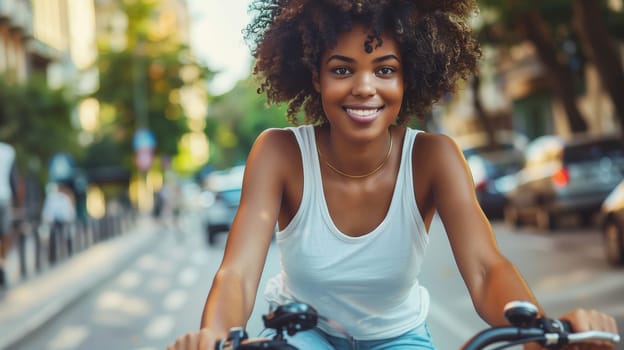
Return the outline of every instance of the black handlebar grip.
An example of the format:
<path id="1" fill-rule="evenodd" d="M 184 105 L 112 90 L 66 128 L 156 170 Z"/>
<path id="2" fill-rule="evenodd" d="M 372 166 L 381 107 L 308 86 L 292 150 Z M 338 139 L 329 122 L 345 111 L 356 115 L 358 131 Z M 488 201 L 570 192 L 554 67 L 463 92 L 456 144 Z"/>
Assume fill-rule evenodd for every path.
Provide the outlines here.
<path id="1" fill-rule="evenodd" d="M 568 321 L 556 319 L 552 319 L 545 317 L 543 317 L 538 320 L 538 324 L 540 328 L 542 328 L 545 332 L 552 333 L 563 333 L 567 334 L 572 332 L 572 328 L 570 323 Z"/>
<path id="2" fill-rule="evenodd" d="M 561 323 L 563 330 L 567 333 L 571 333 L 573 332 L 571 323 L 569 321 L 563 320 L 559 320 L 560 324 Z"/>

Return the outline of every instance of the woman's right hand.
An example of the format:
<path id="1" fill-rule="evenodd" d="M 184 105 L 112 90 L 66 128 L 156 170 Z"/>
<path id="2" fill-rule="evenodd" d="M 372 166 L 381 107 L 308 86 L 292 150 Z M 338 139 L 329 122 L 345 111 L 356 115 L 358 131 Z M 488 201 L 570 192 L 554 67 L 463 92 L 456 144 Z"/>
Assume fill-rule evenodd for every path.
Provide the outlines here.
<path id="1" fill-rule="evenodd" d="M 176 339 L 174 343 L 170 344 L 167 348 L 167 350 L 211 350 L 215 349 L 216 342 L 223 338 L 218 336 L 215 332 L 207 328 L 203 328 L 198 331 L 190 332 L 180 336 Z"/>

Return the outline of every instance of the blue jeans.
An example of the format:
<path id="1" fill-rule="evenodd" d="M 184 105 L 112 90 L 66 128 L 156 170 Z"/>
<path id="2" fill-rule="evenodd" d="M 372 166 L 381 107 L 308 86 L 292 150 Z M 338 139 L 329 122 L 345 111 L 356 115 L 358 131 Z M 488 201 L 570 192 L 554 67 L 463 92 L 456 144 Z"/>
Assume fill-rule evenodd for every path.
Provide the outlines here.
<path id="1" fill-rule="evenodd" d="M 332 336 L 317 328 L 300 332 L 292 336 L 285 335 L 288 343 L 293 345 L 300 350 L 418 350 L 436 350 L 432 341 L 432 337 L 426 324 L 424 324 L 402 335 L 392 338 L 377 340 L 358 340 Z M 276 331 L 272 329 L 265 329 L 260 333 L 259 337 L 273 337 Z"/>

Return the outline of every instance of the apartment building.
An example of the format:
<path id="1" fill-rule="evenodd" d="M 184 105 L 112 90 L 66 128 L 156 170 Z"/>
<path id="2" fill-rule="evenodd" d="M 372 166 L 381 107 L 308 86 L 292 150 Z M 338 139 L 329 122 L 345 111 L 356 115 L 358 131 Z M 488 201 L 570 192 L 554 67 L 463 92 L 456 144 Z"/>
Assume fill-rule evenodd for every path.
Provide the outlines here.
<path id="1" fill-rule="evenodd" d="M 21 82 L 27 79 L 28 71 L 26 45 L 29 39 L 32 35 L 32 8 L 29 0 L 0 0 L 0 75 L 4 76 L 10 81 Z"/>

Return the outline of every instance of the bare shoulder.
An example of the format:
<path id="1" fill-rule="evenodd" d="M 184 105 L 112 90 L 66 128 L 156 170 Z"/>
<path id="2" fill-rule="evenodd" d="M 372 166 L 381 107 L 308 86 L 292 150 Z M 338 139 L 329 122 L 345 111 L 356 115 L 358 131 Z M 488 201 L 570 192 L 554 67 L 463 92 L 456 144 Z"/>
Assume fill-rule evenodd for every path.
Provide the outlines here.
<path id="1" fill-rule="evenodd" d="M 272 155 L 274 154 L 281 157 L 288 157 L 298 153 L 298 145 L 293 132 L 287 129 L 281 128 L 271 128 L 265 130 L 258 136 L 253 145 L 252 152 L 260 152 L 264 155 Z"/>
<path id="2" fill-rule="evenodd" d="M 453 138 L 445 134 L 425 132 L 420 132 L 416 138 L 416 142 L 420 142 L 427 145 L 433 146 L 438 145 L 436 146 L 457 147 L 456 143 Z"/>
<path id="3" fill-rule="evenodd" d="M 293 163 L 300 162 L 300 154 L 297 142 L 293 132 L 287 129 L 275 128 L 271 128 L 262 132 L 256 139 L 249 155 L 247 163 L 251 171 L 274 172 L 288 172 Z"/>
<path id="4" fill-rule="evenodd" d="M 285 147 L 290 148 L 297 145 L 293 132 L 288 129 L 282 128 L 270 128 L 261 132 L 254 142 L 254 148 L 260 148 L 265 150 L 280 150 L 280 148 Z"/>
<path id="5" fill-rule="evenodd" d="M 416 138 L 414 146 L 413 158 L 418 161 L 419 164 L 434 164 L 439 166 L 445 164 L 449 165 L 458 162 L 463 163 L 463 156 L 460 149 L 452 137 L 444 134 L 421 132 Z"/>
<path id="6" fill-rule="evenodd" d="M 431 189 L 438 211 L 445 212 L 459 203 L 465 204 L 473 202 L 474 184 L 470 171 L 461 150 L 453 138 L 445 134 L 422 133 L 417 136 L 414 146 L 413 161 L 414 167 L 413 171 L 424 177 L 423 182 Z"/>

